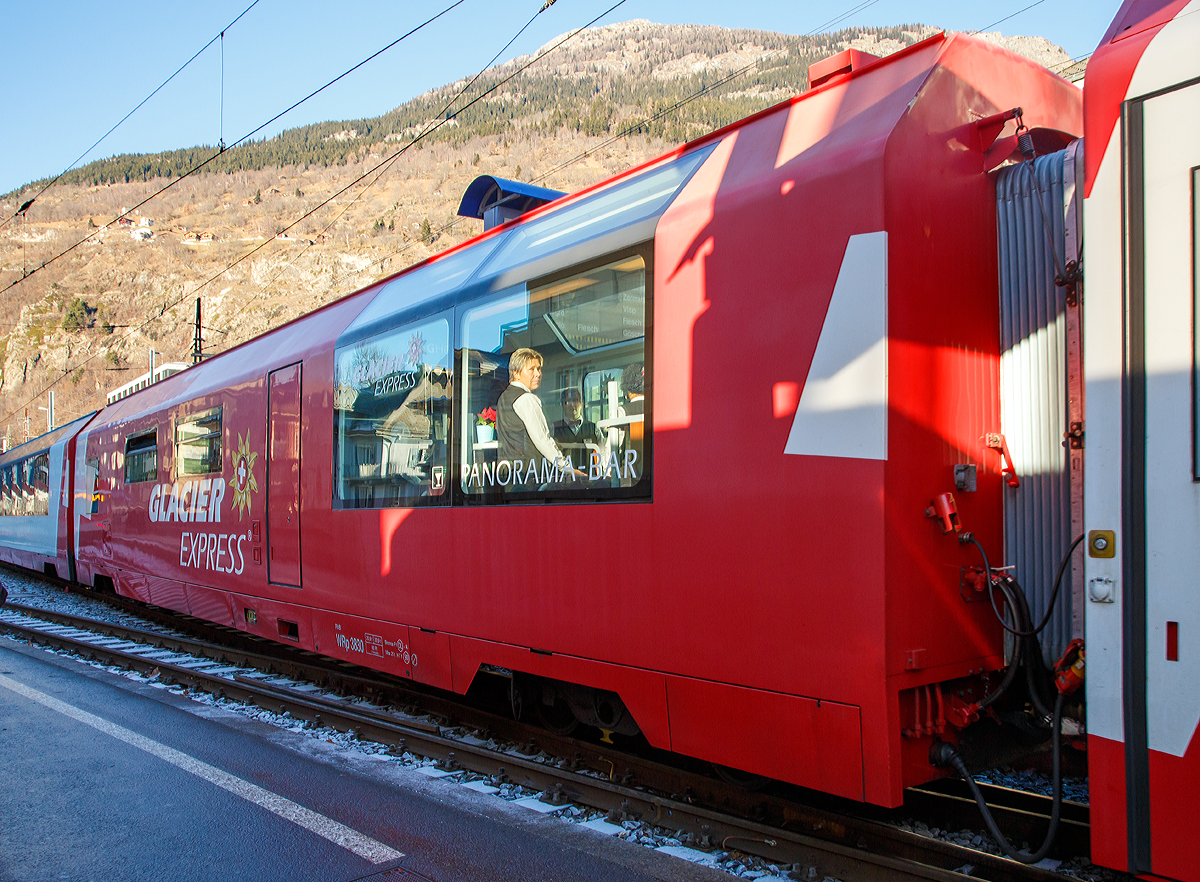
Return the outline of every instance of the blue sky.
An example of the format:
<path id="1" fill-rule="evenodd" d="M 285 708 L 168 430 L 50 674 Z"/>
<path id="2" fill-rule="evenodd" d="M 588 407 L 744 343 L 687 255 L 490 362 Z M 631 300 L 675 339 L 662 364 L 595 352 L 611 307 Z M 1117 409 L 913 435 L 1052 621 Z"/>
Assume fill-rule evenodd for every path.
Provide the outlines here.
<path id="1" fill-rule="evenodd" d="M 247 6 L 251 0 L 207 0 L 203 3 L 34 3 L 6 0 L 0 10 L 6 35 L 0 106 L 0 193 L 62 170 Z M 230 143 L 452 2 L 441 0 L 420 4 L 364 0 L 351 4 L 260 0 L 224 37 L 224 108 L 222 114 L 221 49 L 216 43 L 83 160 L 128 152 L 147 152 L 225 140 Z M 489 60 L 539 7 L 543 0 L 468 1 L 273 125 L 263 135 L 321 120 L 375 116 L 432 87 L 472 75 Z M 726 0 L 627 0 L 602 23 L 640 18 L 669 23 L 691 23 L 807 33 L 861 4 L 867 7 L 833 27 L 920 22 L 960 30 L 977 30 L 1030 5 L 1032 0 L 980 4 L 931 0 L 829 0 L 825 3 L 770 1 L 734 4 Z M 1060 45 L 1073 57 L 1092 51 L 1120 4 L 1114 0 L 1043 0 L 994 28 L 1006 34 L 1038 34 Z M 505 55 L 517 56 L 585 23 L 613 5 L 617 0 L 557 0 Z"/>

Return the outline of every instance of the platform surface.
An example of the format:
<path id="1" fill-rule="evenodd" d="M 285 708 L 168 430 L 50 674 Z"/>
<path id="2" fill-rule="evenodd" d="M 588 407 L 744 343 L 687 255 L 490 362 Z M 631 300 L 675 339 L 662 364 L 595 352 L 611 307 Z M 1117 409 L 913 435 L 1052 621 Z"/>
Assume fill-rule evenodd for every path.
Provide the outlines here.
<path id="1" fill-rule="evenodd" d="M 253 879 L 257 882 L 339 882 L 365 878 L 385 882 L 498 882 L 502 880 L 595 880 L 601 882 L 656 880 L 727 880 L 731 877 L 469 789 L 354 752 L 314 750 L 311 737 L 272 726 L 0 636 L 0 882 Z"/>

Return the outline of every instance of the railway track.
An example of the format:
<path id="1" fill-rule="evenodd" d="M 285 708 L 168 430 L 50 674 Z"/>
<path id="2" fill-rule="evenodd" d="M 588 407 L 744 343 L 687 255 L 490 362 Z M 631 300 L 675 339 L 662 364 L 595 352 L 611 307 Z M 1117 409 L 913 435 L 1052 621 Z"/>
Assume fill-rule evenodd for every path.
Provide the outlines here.
<path id="1" fill-rule="evenodd" d="M 560 736 L 501 715 L 416 690 L 403 681 L 160 610 L 117 599 L 126 612 L 153 618 L 162 631 L 115 624 L 11 603 L 0 609 L 0 630 L 176 684 L 286 714 L 311 724 L 329 727 L 437 761 L 437 774 L 478 777 L 483 788 L 512 782 L 535 792 L 549 805 L 577 804 L 606 812 L 608 822 L 638 821 L 662 828 L 696 851 L 737 850 L 777 864 L 792 864 L 804 879 L 919 879 L 1062 880 L 1059 874 L 900 829 L 887 812 L 868 810 L 863 818 L 833 808 L 805 804 L 785 794 L 746 792 L 704 774 L 579 739 Z M 1050 808 L 1044 796 L 991 787 L 988 798 L 1003 806 L 1001 823 L 1026 823 L 1033 829 Z M 948 781 L 919 791 L 918 798 L 942 806 L 944 811 L 974 810 Z M 1086 835 L 1086 806 L 1067 814 L 1066 827 Z"/>

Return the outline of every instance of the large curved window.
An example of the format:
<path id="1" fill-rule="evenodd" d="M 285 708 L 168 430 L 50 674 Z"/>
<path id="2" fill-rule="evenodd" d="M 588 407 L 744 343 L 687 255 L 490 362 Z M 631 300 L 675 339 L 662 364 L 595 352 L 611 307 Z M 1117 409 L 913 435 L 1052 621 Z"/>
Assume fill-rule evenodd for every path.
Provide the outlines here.
<path id="1" fill-rule="evenodd" d="M 459 484 L 468 502 L 529 502 L 544 499 L 612 499 L 650 496 L 651 459 L 645 423 L 649 420 L 649 376 L 645 329 L 647 312 L 647 252 L 639 251 L 506 290 L 470 304 L 462 313 L 462 420 L 466 430 L 461 438 Z"/>
<path id="2" fill-rule="evenodd" d="M 49 454 L 44 452 L 5 466 L 0 472 L 0 516 L 39 516 L 49 514 L 49 490 L 50 468 Z"/>
<path id="3" fill-rule="evenodd" d="M 336 368 L 334 402 L 335 508 L 376 508 L 448 503 L 448 448 L 453 391 L 449 317 L 436 317 L 409 324 L 338 349 L 335 355 Z"/>

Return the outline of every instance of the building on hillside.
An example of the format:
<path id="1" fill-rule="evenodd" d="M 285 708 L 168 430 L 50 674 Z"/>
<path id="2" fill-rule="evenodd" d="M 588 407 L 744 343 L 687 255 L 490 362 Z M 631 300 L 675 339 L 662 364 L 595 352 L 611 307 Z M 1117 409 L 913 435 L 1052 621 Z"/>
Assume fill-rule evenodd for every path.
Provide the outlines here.
<path id="1" fill-rule="evenodd" d="M 107 393 L 106 400 L 109 405 L 164 379 L 188 368 L 188 364 L 181 362 L 169 362 L 160 365 L 120 387 Z"/>

